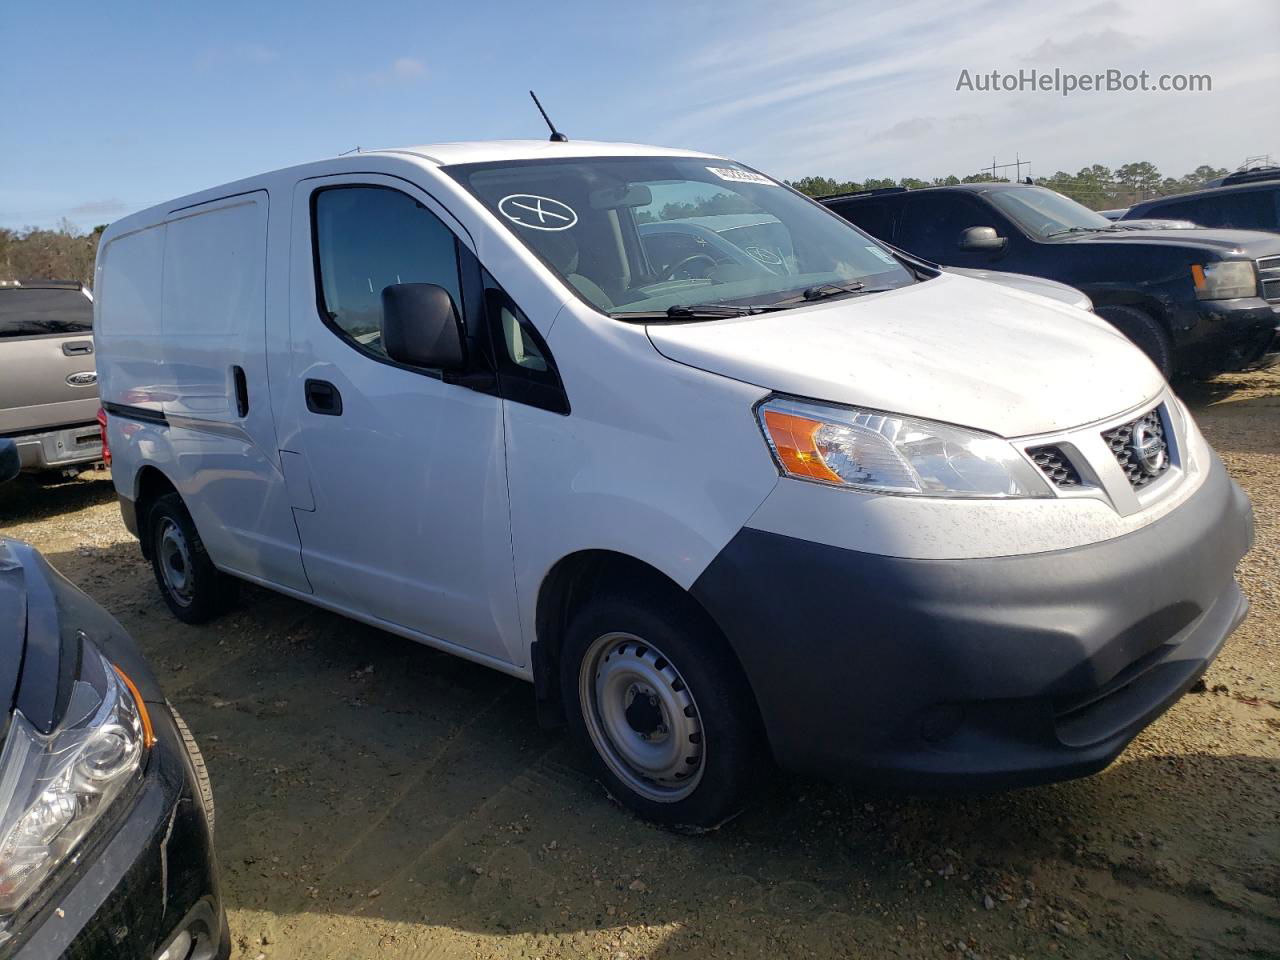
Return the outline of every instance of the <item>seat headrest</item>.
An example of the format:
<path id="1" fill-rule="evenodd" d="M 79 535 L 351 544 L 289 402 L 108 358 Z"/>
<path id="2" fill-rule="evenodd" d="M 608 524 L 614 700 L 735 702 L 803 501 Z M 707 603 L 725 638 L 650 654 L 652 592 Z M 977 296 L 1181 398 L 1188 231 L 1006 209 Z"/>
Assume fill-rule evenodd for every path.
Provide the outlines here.
<path id="1" fill-rule="evenodd" d="M 537 240 L 536 247 L 564 276 L 577 272 L 579 260 L 579 248 L 576 240 L 566 231 L 548 232 Z"/>

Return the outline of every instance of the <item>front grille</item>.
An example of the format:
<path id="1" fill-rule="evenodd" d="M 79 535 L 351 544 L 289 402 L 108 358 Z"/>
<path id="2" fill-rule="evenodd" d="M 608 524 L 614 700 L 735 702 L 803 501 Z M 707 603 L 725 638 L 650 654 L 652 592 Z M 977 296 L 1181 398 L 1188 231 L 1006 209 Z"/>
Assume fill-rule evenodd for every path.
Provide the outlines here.
<path id="1" fill-rule="evenodd" d="M 1053 484 L 1060 488 L 1069 488 L 1082 486 L 1082 480 L 1076 469 L 1060 447 L 1051 445 L 1028 448 L 1027 453 L 1036 465 Z"/>
<path id="2" fill-rule="evenodd" d="M 1102 436 L 1116 458 L 1133 488 L 1140 489 L 1158 479 L 1170 468 L 1169 446 L 1159 408 L 1155 408 L 1138 419 L 1104 432 Z M 1135 447 L 1134 437 L 1137 432 L 1144 444 L 1141 452 Z"/>
<path id="3" fill-rule="evenodd" d="M 1280 255 L 1258 259 L 1257 265 L 1263 298 L 1270 302 L 1280 302 Z"/>

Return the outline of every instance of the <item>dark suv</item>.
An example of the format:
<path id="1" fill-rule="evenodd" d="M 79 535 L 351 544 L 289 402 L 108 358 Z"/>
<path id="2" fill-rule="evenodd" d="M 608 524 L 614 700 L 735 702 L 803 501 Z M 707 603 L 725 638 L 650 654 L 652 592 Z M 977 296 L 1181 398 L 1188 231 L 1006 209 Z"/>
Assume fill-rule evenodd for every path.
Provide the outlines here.
<path id="1" fill-rule="evenodd" d="M 1152 217 L 1186 219 L 1207 227 L 1259 230 L 1280 232 L 1280 168 L 1273 167 L 1227 175 L 1218 186 L 1186 194 L 1152 199 L 1138 203 L 1124 213 L 1120 221 Z"/>
<path id="2" fill-rule="evenodd" d="M 1140 346 L 1167 377 L 1180 373 L 1205 376 L 1273 360 L 1280 343 L 1280 236 L 1253 231 L 1196 229 L 1138 231 L 1113 222 L 1056 192 L 1030 184 L 978 183 L 916 190 L 893 189 L 823 198 L 821 202 L 869 233 L 918 256 L 945 265 L 1022 273 L 1048 278 L 1078 288 L 1091 298 L 1098 313 Z"/>

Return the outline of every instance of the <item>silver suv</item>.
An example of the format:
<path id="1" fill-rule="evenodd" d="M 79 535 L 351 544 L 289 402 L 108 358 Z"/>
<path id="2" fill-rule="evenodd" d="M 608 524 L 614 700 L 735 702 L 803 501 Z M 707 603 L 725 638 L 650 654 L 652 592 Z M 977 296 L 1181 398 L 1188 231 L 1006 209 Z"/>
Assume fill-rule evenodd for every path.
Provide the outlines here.
<path id="1" fill-rule="evenodd" d="M 10 437 L 17 443 L 22 469 L 30 471 L 58 471 L 71 476 L 102 459 L 102 445 L 97 416 L 99 404 L 92 335 L 93 303 L 90 291 L 78 282 L 0 280 L 0 437 Z"/>

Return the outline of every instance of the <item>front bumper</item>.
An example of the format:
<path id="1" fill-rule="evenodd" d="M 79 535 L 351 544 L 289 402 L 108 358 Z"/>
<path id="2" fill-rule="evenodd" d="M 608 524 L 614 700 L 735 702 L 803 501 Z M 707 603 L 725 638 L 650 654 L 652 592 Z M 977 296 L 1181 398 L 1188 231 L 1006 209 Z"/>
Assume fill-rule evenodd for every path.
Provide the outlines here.
<path id="1" fill-rule="evenodd" d="M 1216 457 L 1203 486 L 1176 510 L 1136 532 L 1104 542 L 1053 552 L 986 559 L 910 560 L 856 552 L 746 528 L 731 541 L 691 589 L 725 633 L 752 684 L 775 758 L 783 766 L 818 775 L 849 774 L 906 786 L 1010 787 L 1070 778 L 1099 771 L 1202 674 L 1248 609 L 1232 572 L 1252 543 L 1252 509 Z"/>
<path id="2" fill-rule="evenodd" d="M 1238 300 L 1194 301 L 1179 308 L 1172 319 L 1173 329 L 1187 331 L 1176 345 L 1178 370 L 1199 375 L 1210 375 L 1218 372 L 1240 370 L 1267 363 L 1269 355 L 1280 349 L 1280 305 L 1257 298 L 1243 298 Z"/>
<path id="3" fill-rule="evenodd" d="M 186 931 L 194 941 L 192 949 L 177 955 L 183 960 L 225 960 L 231 951 L 214 863 L 212 841 L 193 770 L 169 710 L 163 702 L 147 702 L 156 736 L 142 785 L 126 802 L 128 807 L 99 843 L 65 867 L 53 896 L 31 916 L 19 918 L 15 938 L 0 949 L 3 960 L 43 960 L 54 957 L 81 958 L 133 958 L 153 960 Z"/>
<path id="4" fill-rule="evenodd" d="M 12 437 L 17 447 L 22 470 L 32 471 L 57 470 L 82 466 L 101 460 L 103 456 L 100 429 L 96 423 L 86 424 Z"/>

